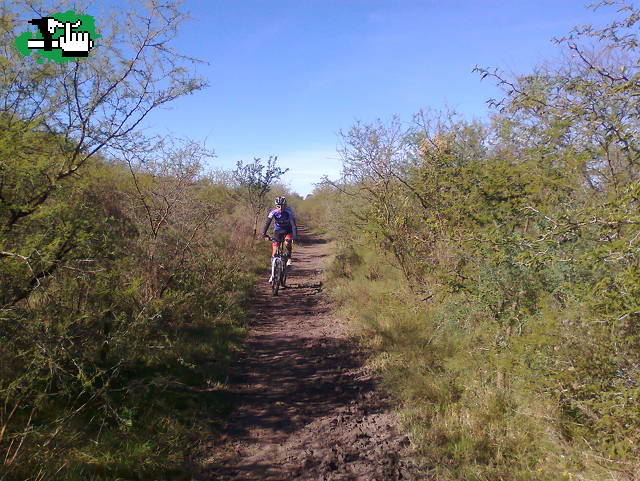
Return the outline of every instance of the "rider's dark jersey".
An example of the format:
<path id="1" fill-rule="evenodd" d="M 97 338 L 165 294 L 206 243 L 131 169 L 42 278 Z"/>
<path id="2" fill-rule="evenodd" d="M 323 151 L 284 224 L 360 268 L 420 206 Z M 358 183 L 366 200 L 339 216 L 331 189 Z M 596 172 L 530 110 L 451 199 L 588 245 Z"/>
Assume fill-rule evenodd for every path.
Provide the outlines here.
<path id="1" fill-rule="evenodd" d="M 274 220 L 274 230 L 283 230 L 292 232 L 293 236 L 297 236 L 297 229 L 295 215 L 293 211 L 289 207 L 285 207 L 281 212 L 276 208 L 272 209 L 269 213 L 263 230 L 263 234 L 266 234 L 272 219 Z"/>

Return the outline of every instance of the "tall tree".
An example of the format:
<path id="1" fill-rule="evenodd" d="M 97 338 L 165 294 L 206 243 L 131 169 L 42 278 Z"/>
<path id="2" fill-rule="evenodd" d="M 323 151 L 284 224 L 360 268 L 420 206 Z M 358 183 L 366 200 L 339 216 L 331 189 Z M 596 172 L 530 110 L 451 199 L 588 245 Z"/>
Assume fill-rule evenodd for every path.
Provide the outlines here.
<path id="1" fill-rule="evenodd" d="M 270 156 L 265 165 L 260 158 L 254 158 L 254 162 L 245 164 L 241 161 L 238 161 L 232 174 L 241 194 L 242 199 L 247 203 L 254 217 L 253 222 L 253 239 L 255 240 L 257 233 L 257 225 L 260 214 L 266 207 L 265 199 L 273 184 L 290 169 L 283 169 L 277 166 L 277 156 Z"/>
<path id="2" fill-rule="evenodd" d="M 106 157 L 148 149 L 150 144 L 140 130 L 141 124 L 151 111 L 177 98 L 205 87 L 205 81 L 193 76 L 188 66 L 196 61 L 172 49 L 171 42 L 186 17 L 174 2 L 135 2 L 126 9 L 114 9 L 108 17 L 97 18 L 98 39 L 90 57 L 64 63 L 46 62 L 38 63 L 38 53 L 24 58 L 14 45 L 16 35 L 30 27 L 29 20 L 38 15 L 44 16 L 54 14 L 61 7 L 52 2 L 23 1 L 3 5 L 0 11 L 0 54 L 2 66 L 0 70 L 0 121 L 2 125 L 0 141 L 0 276 L 7 269 L 21 272 L 24 279 L 15 281 L 22 286 L 1 294 L 2 305 L 12 305 L 24 298 L 46 277 L 62 265 L 72 248 L 75 230 L 67 230 L 61 239 L 38 235 L 34 226 L 29 227 L 29 218 L 37 214 L 62 183 L 79 174 L 86 163 L 98 155 Z M 38 242 L 25 242 L 25 236 L 29 236 Z M 77 13 L 86 13 L 76 6 Z"/>

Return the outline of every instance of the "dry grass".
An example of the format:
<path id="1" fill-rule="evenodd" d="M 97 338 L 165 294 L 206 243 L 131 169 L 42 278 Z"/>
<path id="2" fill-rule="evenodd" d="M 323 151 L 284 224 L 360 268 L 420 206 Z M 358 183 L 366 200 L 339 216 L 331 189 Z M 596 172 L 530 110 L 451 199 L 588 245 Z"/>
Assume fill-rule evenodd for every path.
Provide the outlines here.
<path id="1" fill-rule="evenodd" d="M 423 302 L 402 282 L 398 272 L 382 268 L 382 275 L 370 276 L 372 269 L 379 271 L 383 261 L 369 253 L 351 250 L 336 256 L 330 278 L 331 292 L 341 316 L 349 321 L 361 341 L 372 354 L 368 365 L 383 375 L 398 401 L 402 422 L 422 463 L 433 468 L 436 479 L 451 480 L 555 481 L 559 480 L 630 481 L 637 473 L 637 465 L 623 466 L 600 458 L 583 443 L 567 440 L 563 433 L 560 413 L 554 400 L 529 390 L 527 384 L 512 376 L 505 388 L 498 388 L 496 381 L 496 356 L 487 348 L 493 341 L 477 322 L 485 313 L 474 309 L 459 296 L 436 296 L 437 301 Z M 358 259 L 351 265 L 348 259 Z"/>

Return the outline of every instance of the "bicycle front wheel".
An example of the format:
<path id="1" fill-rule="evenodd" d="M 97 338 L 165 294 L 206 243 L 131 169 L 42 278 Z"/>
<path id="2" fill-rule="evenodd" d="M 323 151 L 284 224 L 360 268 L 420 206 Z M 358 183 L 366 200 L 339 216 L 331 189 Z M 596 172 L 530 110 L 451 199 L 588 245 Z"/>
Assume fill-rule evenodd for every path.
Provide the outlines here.
<path id="1" fill-rule="evenodd" d="M 277 297 L 280 284 L 280 280 L 282 273 L 282 264 L 281 259 L 277 258 L 274 261 L 272 281 L 272 294 Z"/>

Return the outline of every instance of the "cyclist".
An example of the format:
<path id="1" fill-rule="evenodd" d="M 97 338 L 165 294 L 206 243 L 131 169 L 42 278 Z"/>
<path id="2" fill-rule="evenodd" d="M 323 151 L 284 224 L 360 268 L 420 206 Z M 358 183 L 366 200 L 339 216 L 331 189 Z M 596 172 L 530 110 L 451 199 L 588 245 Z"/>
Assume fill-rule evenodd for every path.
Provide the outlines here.
<path id="1" fill-rule="evenodd" d="M 273 218 L 274 220 L 274 232 L 272 248 L 272 258 L 275 257 L 280 242 L 284 240 L 287 251 L 287 266 L 291 266 L 291 261 L 292 241 L 297 238 L 297 229 L 295 215 L 291 208 L 287 207 L 285 197 L 279 196 L 275 200 L 275 208 L 270 211 L 264 226 L 262 234 L 263 238 L 268 238 L 267 231 Z"/>

